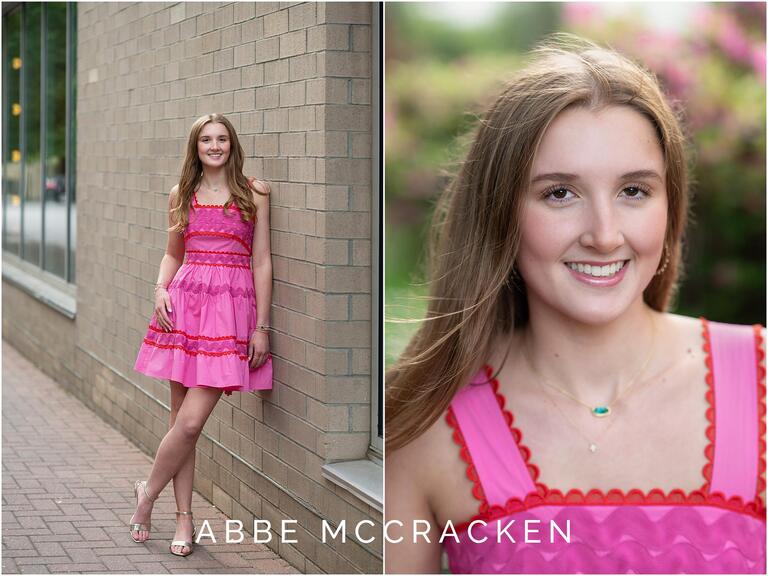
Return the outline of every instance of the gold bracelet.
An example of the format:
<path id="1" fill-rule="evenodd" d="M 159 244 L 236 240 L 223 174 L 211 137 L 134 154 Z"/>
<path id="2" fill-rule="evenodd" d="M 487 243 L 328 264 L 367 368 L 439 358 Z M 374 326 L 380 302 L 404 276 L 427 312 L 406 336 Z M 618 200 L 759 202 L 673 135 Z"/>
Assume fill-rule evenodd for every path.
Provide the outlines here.
<path id="1" fill-rule="evenodd" d="M 268 333 L 271 329 L 271 327 L 267 325 L 258 325 L 255 327 L 255 331 L 263 332 Z"/>

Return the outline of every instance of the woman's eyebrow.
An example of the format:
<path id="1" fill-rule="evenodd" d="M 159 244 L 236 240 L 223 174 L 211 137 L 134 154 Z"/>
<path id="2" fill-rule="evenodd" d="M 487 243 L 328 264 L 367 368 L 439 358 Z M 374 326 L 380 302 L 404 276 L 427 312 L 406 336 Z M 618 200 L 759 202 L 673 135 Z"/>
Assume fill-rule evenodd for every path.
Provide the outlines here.
<path id="1" fill-rule="evenodd" d="M 531 181 L 532 184 L 542 181 L 579 181 L 580 179 L 579 175 L 570 173 L 560 172 L 552 172 L 535 176 Z M 653 178 L 663 182 L 662 178 L 655 170 L 649 169 L 642 169 L 628 172 L 620 176 L 618 180 Z"/>

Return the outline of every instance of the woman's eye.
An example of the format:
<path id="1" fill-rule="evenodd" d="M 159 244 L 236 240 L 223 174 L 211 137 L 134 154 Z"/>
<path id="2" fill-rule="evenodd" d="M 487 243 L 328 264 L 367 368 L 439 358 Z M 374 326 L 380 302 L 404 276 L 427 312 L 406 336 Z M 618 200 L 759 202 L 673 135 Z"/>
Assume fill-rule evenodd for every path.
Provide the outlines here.
<path id="1" fill-rule="evenodd" d="M 626 197 L 633 199 L 638 199 L 647 197 L 649 195 L 647 191 L 641 187 L 637 186 L 629 186 L 624 188 L 622 192 L 623 192 Z"/>
<path id="2" fill-rule="evenodd" d="M 545 192 L 544 197 L 545 199 L 550 200 L 557 202 L 564 202 L 569 200 L 575 196 L 570 190 L 561 186 L 557 186 L 549 189 Z"/>

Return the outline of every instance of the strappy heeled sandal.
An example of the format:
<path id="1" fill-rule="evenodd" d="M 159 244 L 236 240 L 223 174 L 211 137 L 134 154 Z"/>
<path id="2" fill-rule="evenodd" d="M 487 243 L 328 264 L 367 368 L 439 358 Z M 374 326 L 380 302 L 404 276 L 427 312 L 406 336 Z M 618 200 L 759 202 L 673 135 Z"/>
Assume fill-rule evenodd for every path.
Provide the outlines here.
<path id="1" fill-rule="evenodd" d="M 134 542 L 138 543 L 142 543 L 149 539 L 149 537 L 145 540 L 138 540 L 133 535 L 133 531 L 144 531 L 151 532 L 151 522 L 147 522 L 146 524 L 142 523 L 130 523 L 129 531 Z M 159 495 L 154 498 L 150 497 L 146 488 L 147 481 L 143 481 L 137 480 L 134 485 L 134 491 L 138 508 L 138 491 L 140 486 L 143 490 L 145 495 L 150 501 L 154 502 L 159 496 Z"/>
<path id="2" fill-rule="evenodd" d="M 185 557 L 189 555 L 193 552 L 194 540 L 196 533 L 196 528 L 193 523 L 192 541 L 176 540 L 172 541 L 169 547 L 170 552 L 174 555 L 178 556 Z M 189 548 L 189 550 L 186 554 L 181 552 L 175 552 L 173 549 L 174 546 L 185 547 Z M 186 515 L 193 516 L 193 513 L 190 511 L 180 511 L 176 510 L 177 520 L 179 515 Z"/>

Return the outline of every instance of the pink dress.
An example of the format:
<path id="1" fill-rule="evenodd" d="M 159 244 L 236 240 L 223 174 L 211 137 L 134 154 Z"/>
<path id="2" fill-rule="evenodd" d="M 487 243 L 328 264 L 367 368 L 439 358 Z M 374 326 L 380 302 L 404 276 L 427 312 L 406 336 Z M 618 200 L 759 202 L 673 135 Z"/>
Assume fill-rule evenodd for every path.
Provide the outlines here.
<path id="1" fill-rule="evenodd" d="M 221 205 L 200 205 L 195 193 L 189 215 L 189 223 L 184 235 L 186 259 L 167 288 L 171 301 L 173 332 L 165 332 L 160 326 L 154 313 L 133 369 L 149 376 L 181 382 L 186 387 L 210 387 L 223 389 L 228 396 L 233 392 L 272 389 L 272 363 L 271 354 L 264 364 L 255 370 L 250 370 L 248 362 L 248 340 L 258 323 L 251 259 L 254 225 L 253 221 L 243 222 L 235 203 L 225 211 Z"/>
<path id="2" fill-rule="evenodd" d="M 467 467 L 467 476 L 474 482 L 473 495 L 480 502 L 477 515 L 457 528 L 459 543 L 451 537 L 443 540 L 452 573 L 766 573 L 766 514 L 760 495 L 765 486 L 765 369 L 759 328 L 702 321 L 708 371 L 706 398 L 709 402 L 706 457 L 701 488 L 687 493 L 680 490 L 623 491 L 572 490 L 564 494 L 537 481 L 538 470 L 510 411 L 488 366 L 454 397 L 446 416 Z M 570 544 L 551 527 L 550 520 L 564 531 L 570 519 Z M 496 535 L 513 519 L 512 542 L 503 534 L 499 544 Z M 522 534 L 526 519 L 533 530 L 525 544 Z M 467 537 L 470 528 L 474 539 L 487 541 L 475 544 Z"/>

